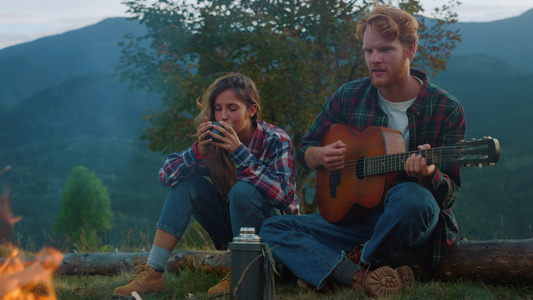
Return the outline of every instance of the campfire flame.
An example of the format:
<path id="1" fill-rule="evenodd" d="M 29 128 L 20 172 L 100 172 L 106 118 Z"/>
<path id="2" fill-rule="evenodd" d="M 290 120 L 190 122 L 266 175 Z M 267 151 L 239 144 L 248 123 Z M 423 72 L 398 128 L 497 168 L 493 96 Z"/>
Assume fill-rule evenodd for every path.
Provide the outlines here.
<path id="1" fill-rule="evenodd" d="M 45 248 L 37 254 L 37 259 L 24 261 L 20 258 L 18 249 L 13 249 L 8 257 L 0 267 L 0 298 L 7 300 L 15 300 L 24 299 L 31 300 L 35 299 L 44 300 L 55 300 L 57 298 L 52 286 L 53 280 L 53 273 L 57 268 L 63 259 L 63 255 L 57 250 L 50 248 Z"/>
<path id="2" fill-rule="evenodd" d="M 18 248 L 9 243 L 4 243 L 2 246 L 9 254 L 7 258 L 0 258 L 0 299 L 5 300 L 56 300 L 57 298 L 52 285 L 53 281 L 52 275 L 63 259 L 63 254 L 52 248 L 45 248 L 38 253 L 34 259 L 23 258 Z M 19 221 L 22 217 L 14 217 L 9 204 L 9 191 L 3 194 L 0 198 L 0 222 L 7 225 L 12 228 L 13 224 Z M 0 171 L 0 176 L 11 168 L 6 167 Z M 3 240 L 5 236 L 0 236 Z"/>

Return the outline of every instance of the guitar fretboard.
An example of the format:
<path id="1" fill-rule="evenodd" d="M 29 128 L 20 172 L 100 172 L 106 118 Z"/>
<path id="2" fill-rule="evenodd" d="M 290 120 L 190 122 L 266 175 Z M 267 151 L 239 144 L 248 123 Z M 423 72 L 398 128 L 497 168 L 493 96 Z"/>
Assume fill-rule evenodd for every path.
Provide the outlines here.
<path id="1" fill-rule="evenodd" d="M 365 173 L 358 175 L 367 176 L 404 170 L 406 160 L 413 154 L 420 154 L 426 158 L 429 164 L 450 163 L 455 163 L 459 161 L 461 157 L 460 147 L 440 147 L 431 149 L 414 151 L 395 154 L 391 154 L 382 156 L 368 157 L 358 160 L 356 169 L 360 172 L 362 171 Z"/>

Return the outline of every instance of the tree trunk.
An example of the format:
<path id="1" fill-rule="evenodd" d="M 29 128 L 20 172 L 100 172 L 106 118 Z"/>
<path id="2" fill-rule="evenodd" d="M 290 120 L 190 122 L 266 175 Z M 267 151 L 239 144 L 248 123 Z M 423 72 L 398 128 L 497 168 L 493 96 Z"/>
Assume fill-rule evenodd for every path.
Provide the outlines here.
<path id="1" fill-rule="evenodd" d="M 456 280 L 462 278 L 493 283 L 533 283 L 533 238 L 524 240 L 469 241 L 460 241 L 453 245 L 448 253 L 427 278 L 436 280 Z M 132 272 L 137 265 L 146 263 L 149 252 L 123 253 L 114 253 L 66 253 L 62 262 L 55 273 L 65 275 L 116 275 L 122 272 Z M 230 251 L 180 251 L 173 253 L 167 264 L 167 270 L 178 273 L 185 268 L 207 272 L 223 273 L 231 267 L 231 258 Z M 416 274 L 420 276 L 424 272 L 412 254 L 404 254 L 396 257 L 394 264 L 408 264 L 412 266 Z M 5 259 L 0 259 L 0 265 L 4 263 Z"/>

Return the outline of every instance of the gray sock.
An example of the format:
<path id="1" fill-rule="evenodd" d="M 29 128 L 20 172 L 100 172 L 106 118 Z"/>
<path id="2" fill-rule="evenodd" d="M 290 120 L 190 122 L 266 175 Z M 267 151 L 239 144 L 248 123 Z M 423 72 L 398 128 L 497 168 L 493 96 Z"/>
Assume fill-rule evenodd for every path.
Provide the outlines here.
<path id="1" fill-rule="evenodd" d="M 164 272 L 166 265 L 171 253 L 171 250 L 168 250 L 164 248 L 154 245 L 153 245 L 148 259 L 147 264 L 151 266 L 156 271 L 161 273 Z"/>
<path id="2" fill-rule="evenodd" d="M 337 265 L 332 271 L 331 276 L 334 280 L 343 284 L 348 285 L 352 285 L 352 278 L 355 273 L 362 268 L 357 264 L 348 259 L 349 258 L 344 257 Z"/>

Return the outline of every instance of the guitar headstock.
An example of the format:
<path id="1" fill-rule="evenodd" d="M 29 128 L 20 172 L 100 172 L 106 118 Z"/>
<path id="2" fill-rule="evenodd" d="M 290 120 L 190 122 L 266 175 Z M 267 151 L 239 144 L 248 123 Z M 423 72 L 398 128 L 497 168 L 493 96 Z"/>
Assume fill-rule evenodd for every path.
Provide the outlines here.
<path id="1" fill-rule="evenodd" d="M 474 167 L 493 166 L 498 161 L 500 154 L 500 147 L 499 142 L 497 139 L 490 137 L 484 137 L 481 139 L 472 139 L 469 141 L 462 141 L 454 145 L 457 151 L 456 164 L 466 167 Z"/>

